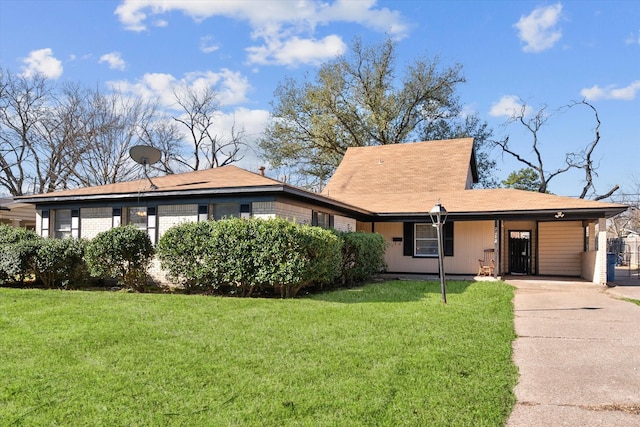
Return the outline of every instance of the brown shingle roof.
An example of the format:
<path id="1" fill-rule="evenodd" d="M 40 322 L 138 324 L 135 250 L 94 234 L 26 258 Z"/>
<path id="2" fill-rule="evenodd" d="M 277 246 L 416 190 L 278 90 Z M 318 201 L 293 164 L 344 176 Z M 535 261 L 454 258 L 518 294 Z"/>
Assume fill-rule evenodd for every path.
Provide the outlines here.
<path id="1" fill-rule="evenodd" d="M 276 180 L 231 165 L 213 169 L 151 178 L 157 189 L 151 191 L 148 179 L 27 196 L 17 198 L 29 203 L 126 197 L 143 193 L 147 196 L 161 196 L 179 193 L 194 194 L 209 190 L 226 190 L 230 193 L 256 189 L 263 191 L 285 191 L 307 199 L 331 204 L 356 211 L 385 215 L 427 213 L 439 198 L 449 213 L 469 214 L 555 210 L 582 210 L 605 211 L 609 216 L 627 209 L 623 205 L 509 189 L 465 189 L 468 175 L 473 141 L 468 139 L 416 143 L 388 146 L 350 148 L 321 196 L 288 185 Z"/>
<path id="2" fill-rule="evenodd" d="M 202 189 L 271 186 L 281 186 L 283 183 L 237 167 L 232 165 L 217 168 L 150 178 L 157 188 L 151 191 L 149 180 L 143 179 L 99 186 L 74 189 L 36 195 L 25 197 L 31 199 L 58 197 L 62 198 L 67 197 L 127 194 L 145 192 L 153 192 L 157 193 L 164 192 L 197 190 Z"/>
<path id="3" fill-rule="evenodd" d="M 427 213 L 439 198 L 449 212 L 461 214 L 563 210 L 604 210 L 610 213 L 625 210 L 625 205 L 598 202 L 589 200 L 510 189 L 481 189 L 475 190 L 468 188 L 468 176 L 474 166 L 472 138 L 458 139 L 378 146 L 349 148 L 335 173 L 323 191 L 323 195 L 382 215 Z"/>
<path id="4" fill-rule="evenodd" d="M 432 208 L 438 199 L 449 213 L 464 214 L 496 213 L 556 210 L 606 210 L 612 212 L 626 210 L 627 206 L 619 204 L 609 203 L 521 190 L 509 189 L 478 189 L 426 192 L 415 192 L 406 189 L 402 192 L 381 195 L 370 193 L 358 195 L 351 195 L 347 198 L 340 197 L 336 200 L 348 200 L 350 204 L 382 215 L 426 213 Z"/>
<path id="5" fill-rule="evenodd" d="M 365 147 L 355 147 L 349 148 L 336 171 L 321 194 L 342 199 L 347 196 L 371 193 L 380 194 L 395 194 L 409 190 L 421 192 L 428 191 L 462 190 L 466 188 L 472 160 L 473 138 L 458 139 Z"/>

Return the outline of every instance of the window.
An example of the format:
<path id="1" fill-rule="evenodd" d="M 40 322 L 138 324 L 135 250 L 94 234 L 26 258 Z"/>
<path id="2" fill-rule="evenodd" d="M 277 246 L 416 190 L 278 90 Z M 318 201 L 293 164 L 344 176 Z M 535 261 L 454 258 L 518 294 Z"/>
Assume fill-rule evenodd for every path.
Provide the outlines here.
<path id="1" fill-rule="evenodd" d="M 72 236 L 72 218 L 71 209 L 62 209 L 60 210 L 56 210 L 54 214 L 54 238 L 66 238 Z"/>
<path id="2" fill-rule="evenodd" d="M 149 236 L 151 243 L 155 245 L 157 236 L 156 229 L 156 207 L 130 207 L 126 209 L 126 224 L 134 226 L 141 230 L 145 231 Z"/>
<path id="3" fill-rule="evenodd" d="M 148 223 L 147 211 L 147 207 L 131 207 L 127 209 L 127 224 L 133 225 L 142 230 L 146 231 Z"/>
<path id="4" fill-rule="evenodd" d="M 437 230 L 431 223 L 415 223 L 407 222 L 403 224 L 404 226 L 404 239 L 403 255 L 414 257 L 437 257 L 438 253 Z M 454 221 L 445 222 L 442 229 L 443 233 L 443 248 L 445 256 L 454 256 Z"/>
<path id="5" fill-rule="evenodd" d="M 438 250 L 437 229 L 431 224 L 415 224 L 415 256 L 424 256 L 431 257 L 429 256 L 438 257 Z"/>
<path id="6" fill-rule="evenodd" d="M 327 229 L 333 228 L 333 215 L 324 212 L 312 211 L 312 225 Z"/>
<path id="7" fill-rule="evenodd" d="M 219 220 L 225 218 L 235 218 L 240 217 L 240 205 L 237 203 L 217 203 L 213 205 L 213 220 Z"/>

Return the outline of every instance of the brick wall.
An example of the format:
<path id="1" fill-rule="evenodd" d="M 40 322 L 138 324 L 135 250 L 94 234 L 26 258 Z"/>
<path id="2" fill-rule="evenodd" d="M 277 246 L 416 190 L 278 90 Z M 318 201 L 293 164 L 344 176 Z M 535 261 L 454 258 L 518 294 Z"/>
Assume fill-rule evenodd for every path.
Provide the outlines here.
<path id="1" fill-rule="evenodd" d="M 341 231 L 356 231 L 356 220 L 351 218 L 335 215 L 334 218 L 334 229 Z"/>
<path id="2" fill-rule="evenodd" d="M 108 207 L 101 207 L 97 208 L 80 208 L 80 237 L 88 239 L 94 238 L 98 233 L 106 231 L 112 228 L 112 208 Z"/>
<path id="3" fill-rule="evenodd" d="M 252 202 L 252 216 L 256 218 L 263 219 L 270 219 L 275 218 L 276 214 L 275 215 L 276 205 L 275 207 L 276 202 L 271 201 L 267 202 Z"/>
<path id="4" fill-rule="evenodd" d="M 310 208 L 306 208 L 275 201 L 274 204 L 274 212 L 278 217 L 285 218 L 289 220 L 294 221 L 298 224 L 311 224 L 312 220 L 312 211 Z"/>
<path id="5" fill-rule="evenodd" d="M 170 228 L 175 225 L 186 222 L 198 222 L 198 204 L 185 204 L 183 205 L 159 205 L 157 209 L 158 221 L 158 239 Z"/>

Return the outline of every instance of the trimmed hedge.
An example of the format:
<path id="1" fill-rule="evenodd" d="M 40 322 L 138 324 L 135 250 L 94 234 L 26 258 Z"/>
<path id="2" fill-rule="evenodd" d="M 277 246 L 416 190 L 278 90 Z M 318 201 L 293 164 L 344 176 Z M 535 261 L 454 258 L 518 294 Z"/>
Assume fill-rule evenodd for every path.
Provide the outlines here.
<path id="1" fill-rule="evenodd" d="M 342 253 L 341 278 L 342 284 L 351 285 L 369 280 L 373 276 L 386 270 L 386 263 L 384 257 L 387 246 L 383 236 L 377 233 L 353 232 L 336 232 L 344 242 Z"/>
<path id="2" fill-rule="evenodd" d="M 156 247 L 157 253 L 163 267 L 168 273 L 168 279 L 182 287 L 187 291 L 204 291 L 215 289 L 220 279 L 218 266 L 211 245 L 211 241 L 213 233 L 213 222 L 188 222 L 169 228 L 160 239 Z"/>
<path id="3" fill-rule="evenodd" d="M 85 252 L 85 258 L 90 273 L 93 277 L 117 279 L 119 285 L 138 291 L 143 291 L 148 279 L 147 271 L 154 254 L 154 248 L 147 233 L 131 225 L 114 228 L 96 235 L 87 246 Z"/>
<path id="4" fill-rule="evenodd" d="M 299 226 L 284 219 L 272 219 L 268 220 L 252 219 L 246 220 L 234 218 L 217 221 L 180 224 L 169 229 L 161 238 L 158 244 L 158 255 L 163 269 L 168 270 L 168 278 L 185 287 L 187 291 L 199 290 L 203 291 L 230 288 L 231 293 L 250 297 L 257 290 L 263 291 L 270 289 L 280 293 L 281 297 L 293 297 L 306 285 L 333 282 L 339 273 L 341 241 L 332 232 L 309 226 Z"/>
<path id="5" fill-rule="evenodd" d="M 305 225 L 297 225 L 285 219 L 278 218 L 266 221 L 257 219 L 252 221 L 256 230 L 254 244 L 254 265 L 258 267 L 255 272 L 256 285 L 266 285 L 279 292 L 281 297 L 287 298 L 296 296 L 301 289 L 313 284 L 320 285 L 331 283 L 339 276 L 340 256 L 342 241 L 330 231 L 317 227 Z"/>
<path id="6" fill-rule="evenodd" d="M 24 282 L 24 279 L 31 274 L 31 263 L 37 247 L 37 241 L 41 238 L 32 231 L 23 228 L 11 227 L 0 223 L 0 284 L 11 282 Z"/>
<path id="7" fill-rule="evenodd" d="M 61 287 L 59 288 L 79 287 L 87 282 L 87 266 L 84 260 L 84 253 L 88 241 L 76 239 L 67 238 L 65 239 L 38 239 L 32 262 L 32 267 L 37 278 L 42 282 L 45 287 Z"/>
<path id="8" fill-rule="evenodd" d="M 296 224 L 281 218 L 265 220 L 232 218 L 218 221 L 179 224 L 171 228 L 161 237 L 157 247 L 157 252 L 162 268 L 166 270 L 168 279 L 189 291 L 216 291 L 244 296 L 254 295 L 256 291 L 272 291 L 285 298 L 295 297 L 300 290 L 311 285 L 321 288 L 338 283 L 350 285 L 367 280 L 385 269 L 384 254 L 386 245 L 382 236 L 378 234 L 328 231 L 321 228 Z"/>
<path id="9" fill-rule="evenodd" d="M 386 245 L 381 235 L 373 233 L 331 231 L 307 225 L 299 225 L 282 218 L 266 220 L 233 218 L 217 221 L 184 223 L 170 228 L 161 238 L 157 246 L 157 252 L 162 268 L 166 270 L 168 279 L 181 286 L 188 292 L 206 292 L 215 291 L 248 297 L 258 292 L 274 292 L 284 298 L 295 297 L 302 288 L 314 286 L 321 289 L 333 285 L 351 285 L 365 281 L 385 269 L 384 256 Z M 118 227 L 99 234 L 91 241 L 72 239 L 45 239 L 28 230 L 0 225 L 0 283 L 20 281 L 32 274 L 47 287 L 77 287 L 87 281 L 88 273 L 93 277 L 117 279 L 121 286 L 140 291 L 144 289 L 148 279 L 147 270 L 155 251 L 146 232 L 131 226 Z"/>
<path id="10" fill-rule="evenodd" d="M 0 229 L 0 283 L 17 282 L 24 284 L 25 278 L 31 276 L 38 280 L 46 287 L 67 287 L 72 284 L 77 286 L 86 282 L 86 265 L 83 258 L 86 241 L 71 239 L 46 239 L 38 236 L 30 230 L 2 225 Z"/>

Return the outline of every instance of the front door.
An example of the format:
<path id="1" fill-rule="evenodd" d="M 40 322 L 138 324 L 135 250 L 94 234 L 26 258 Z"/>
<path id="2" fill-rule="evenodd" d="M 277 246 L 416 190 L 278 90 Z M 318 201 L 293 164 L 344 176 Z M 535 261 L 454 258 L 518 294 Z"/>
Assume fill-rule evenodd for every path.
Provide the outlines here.
<path id="1" fill-rule="evenodd" d="M 531 268 L 531 231 L 509 231 L 509 270 L 511 274 L 525 275 L 530 274 Z"/>

